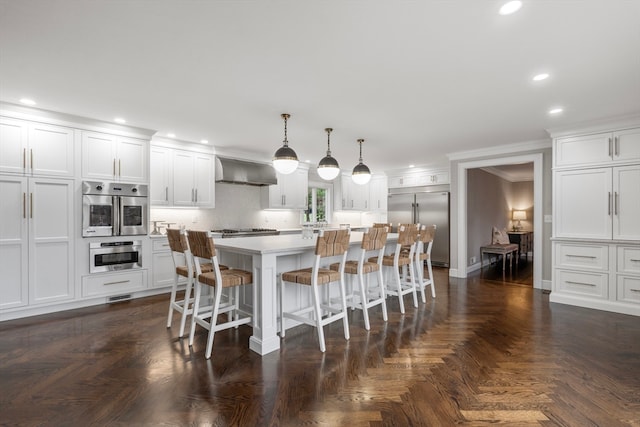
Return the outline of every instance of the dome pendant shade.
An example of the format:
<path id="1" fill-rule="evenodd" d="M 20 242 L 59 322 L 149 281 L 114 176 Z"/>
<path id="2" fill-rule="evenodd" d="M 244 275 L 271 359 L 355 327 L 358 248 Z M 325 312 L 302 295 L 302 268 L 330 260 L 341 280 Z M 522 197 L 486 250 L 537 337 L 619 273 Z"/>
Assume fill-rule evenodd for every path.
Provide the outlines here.
<path id="1" fill-rule="evenodd" d="M 331 156 L 330 145 L 330 134 L 332 130 L 331 128 L 326 128 L 325 130 L 328 136 L 327 139 L 327 154 L 319 163 L 317 168 L 317 172 L 320 177 L 325 180 L 333 180 L 339 175 L 340 171 L 339 165 L 336 159 Z"/>
<path id="2" fill-rule="evenodd" d="M 370 181 L 371 177 L 371 173 L 369 168 L 363 163 L 362 154 L 362 145 L 363 139 L 359 139 L 358 142 L 360 146 L 360 156 L 358 165 L 355 166 L 352 173 L 352 180 L 357 184 L 362 185 L 366 184 Z"/>
<path id="3" fill-rule="evenodd" d="M 284 135 L 283 146 L 281 147 L 275 152 L 272 163 L 277 172 L 284 174 L 288 174 L 292 173 L 298 168 L 299 161 L 295 151 L 288 146 L 287 133 L 287 119 L 291 116 L 288 114 L 282 114 L 281 116 L 284 121 Z"/>

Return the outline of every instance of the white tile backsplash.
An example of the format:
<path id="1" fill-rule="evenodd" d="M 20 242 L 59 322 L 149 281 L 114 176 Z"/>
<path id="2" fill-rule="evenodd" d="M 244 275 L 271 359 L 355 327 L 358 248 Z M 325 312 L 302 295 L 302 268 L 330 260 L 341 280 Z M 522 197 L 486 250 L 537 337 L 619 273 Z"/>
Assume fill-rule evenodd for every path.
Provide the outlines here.
<path id="1" fill-rule="evenodd" d="M 157 220 L 174 223 L 178 226 L 184 226 L 188 229 L 207 230 L 227 228 L 248 228 L 252 227 L 263 228 L 288 229 L 300 227 L 301 212 L 293 210 L 262 210 L 261 205 L 261 187 L 223 183 L 216 183 L 216 207 L 212 209 L 158 208 L 151 208 L 151 220 Z M 332 226 L 337 226 L 342 223 L 348 223 L 354 226 L 369 225 L 375 222 L 386 222 L 387 215 L 373 212 L 367 213 L 340 211 L 333 214 Z"/>

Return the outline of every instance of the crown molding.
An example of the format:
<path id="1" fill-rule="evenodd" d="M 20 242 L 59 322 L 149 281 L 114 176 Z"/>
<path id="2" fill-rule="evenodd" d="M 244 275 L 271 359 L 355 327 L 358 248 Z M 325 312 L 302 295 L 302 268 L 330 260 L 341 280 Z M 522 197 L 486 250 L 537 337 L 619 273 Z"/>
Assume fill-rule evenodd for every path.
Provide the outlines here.
<path id="1" fill-rule="evenodd" d="M 489 157 L 493 156 L 502 157 L 508 154 L 514 154 L 531 151 L 537 151 L 553 147 L 551 139 L 545 139 L 543 140 L 535 140 L 497 146 L 465 151 L 455 152 L 446 154 L 450 161 L 454 161 L 479 158 L 480 157 Z"/>

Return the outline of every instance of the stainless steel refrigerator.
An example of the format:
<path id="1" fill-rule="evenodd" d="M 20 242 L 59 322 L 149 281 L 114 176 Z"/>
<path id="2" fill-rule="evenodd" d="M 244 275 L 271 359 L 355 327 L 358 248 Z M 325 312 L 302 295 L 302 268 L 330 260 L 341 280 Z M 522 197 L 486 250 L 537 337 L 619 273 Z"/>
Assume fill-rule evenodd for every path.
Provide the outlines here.
<path id="1" fill-rule="evenodd" d="M 449 251 L 450 245 L 449 234 L 449 186 L 434 186 L 432 187 L 420 187 L 408 189 L 404 188 L 394 188 L 389 190 L 388 203 L 388 222 L 392 223 L 394 232 L 398 223 L 436 224 L 437 227 L 431 254 L 432 264 L 438 266 L 449 267 Z"/>

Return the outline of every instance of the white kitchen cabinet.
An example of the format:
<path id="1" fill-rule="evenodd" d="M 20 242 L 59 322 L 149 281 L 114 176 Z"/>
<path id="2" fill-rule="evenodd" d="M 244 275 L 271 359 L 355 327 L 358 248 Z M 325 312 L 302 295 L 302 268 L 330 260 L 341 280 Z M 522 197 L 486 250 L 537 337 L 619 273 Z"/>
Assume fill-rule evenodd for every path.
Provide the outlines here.
<path id="1" fill-rule="evenodd" d="M 122 296 L 122 299 L 127 299 L 131 292 L 140 291 L 146 289 L 146 278 L 147 270 L 140 269 L 138 270 L 127 270 L 122 272 L 114 273 L 95 274 L 82 277 L 82 293 L 83 297 L 114 296 Z"/>
<path id="2" fill-rule="evenodd" d="M 150 152 L 150 177 L 149 198 L 151 206 L 168 206 L 172 203 L 173 197 L 172 172 L 172 160 L 173 150 L 163 147 L 152 146 Z"/>
<path id="3" fill-rule="evenodd" d="M 633 128 L 618 131 L 598 133 L 557 139 L 555 143 L 554 160 L 556 167 L 586 166 L 601 165 L 614 162 L 623 162 L 630 161 L 636 164 L 640 159 L 640 128 Z"/>
<path id="4" fill-rule="evenodd" d="M 173 206 L 205 207 L 210 208 L 215 207 L 214 178 L 214 156 L 211 154 L 178 150 L 174 150 L 173 155 L 172 171 L 173 181 L 172 191 L 173 197 Z"/>
<path id="5" fill-rule="evenodd" d="M 553 197 L 553 280 L 550 301 L 635 315 L 640 314 L 640 130 L 637 126 L 631 128 L 574 136 L 563 136 L 554 140 Z"/>
<path id="6" fill-rule="evenodd" d="M 308 170 L 305 168 L 299 168 L 291 174 L 284 174 L 276 173 L 278 183 L 275 185 L 264 186 L 261 191 L 262 205 L 264 209 L 307 209 L 308 201 Z"/>
<path id="7" fill-rule="evenodd" d="M 561 170 L 554 173 L 554 183 L 555 236 L 561 238 L 640 240 L 640 170 L 640 166 L 621 166 L 621 167 L 572 170 Z"/>
<path id="8" fill-rule="evenodd" d="M 374 175 L 370 182 L 370 210 L 377 212 L 386 212 L 387 210 L 388 189 L 387 184 L 387 176 L 376 176 Z"/>
<path id="9" fill-rule="evenodd" d="M 342 210 L 365 211 L 370 209 L 370 190 L 371 180 L 369 183 L 362 185 L 356 184 L 353 180 L 350 174 L 343 174 L 336 180 L 340 179 L 333 188 L 336 189 L 335 202 L 336 210 Z"/>
<path id="10" fill-rule="evenodd" d="M 0 223 L 0 264 L 2 272 L 0 276 L 0 307 L 3 309 L 68 300 L 74 298 L 74 236 L 73 181 L 49 178 L 32 178 L 4 175 L 0 177 L 0 196 L 3 201 L 0 210 L 3 219 Z"/>
<path id="11" fill-rule="evenodd" d="M 0 172 L 16 173 L 31 176 L 73 177 L 75 172 L 74 161 L 75 134 L 73 129 L 65 127 L 27 121 L 4 117 L 0 117 Z"/>
<path id="12" fill-rule="evenodd" d="M 445 169 L 435 169 L 429 170 L 415 171 L 411 170 L 399 175 L 388 176 L 388 188 L 397 188 L 421 186 L 447 184 L 449 184 L 449 172 Z"/>
<path id="13" fill-rule="evenodd" d="M 155 288 L 171 287 L 173 285 L 175 276 L 175 269 L 170 248 L 167 237 L 154 237 L 152 240 L 153 244 L 152 261 L 152 277 L 151 286 Z M 186 278 L 179 276 L 179 284 L 183 285 L 186 284 Z M 184 257 L 180 257 L 180 262 L 184 265 Z"/>
<path id="14" fill-rule="evenodd" d="M 109 134 L 93 132 L 82 132 L 82 175 L 85 179 L 121 181 L 125 182 L 148 183 L 148 142 L 144 140 Z"/>

